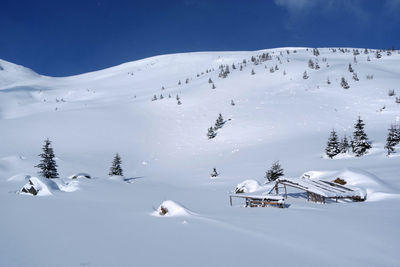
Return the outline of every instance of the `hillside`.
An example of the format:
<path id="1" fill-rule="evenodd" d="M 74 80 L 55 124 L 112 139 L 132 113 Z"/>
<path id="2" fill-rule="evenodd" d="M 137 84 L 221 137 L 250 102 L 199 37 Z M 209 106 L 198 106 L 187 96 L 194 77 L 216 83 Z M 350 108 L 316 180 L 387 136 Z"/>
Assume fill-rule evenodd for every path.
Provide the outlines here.
<path id="1" fill-rule="evenodd" d="M 239 266 L 263 263 L 309 264 L 368 266 L 375 265 L 396 266 L 400 259 L 396 250 L 400 234 L 398 230 L 400 195 L 400 159 L 396 153 L 387 158 L 384 148 L 389 126 L 400 121 L 400 104 L 396 102 L 396 96 L 400 96 L 400 51 L 380 51 L 381 58 L 376 57 L 377 50 L 320 48 L 317 56 L 312 48 L 278 48 L 258 51 L 236 52 L 202 52 L 157 56 L 75 76 L 58 78 L 43 76 L 21 66 L 0 60 L 0 215 L 0 266 L 18 266 L 31 264 L 40 266 L 98 266 L 132 266 L 132 261 L 146 267 L 167 264 L 174 266 Z M 264 184 L 264 174 L 275 160 L 280 160 L 286 177 L 299 177 L 310 170 L 314 176 L 329 179 L 345 177 L 350 184 L 361 187 L 369 194 L 366 203 L 344 202 L 322 205 L 307 202 L 295 192 L 287 201 L 290 205 L 287 209 L 261 208 L 243 208 L 239 202 L 230 208 L 228 195 L 241 182 L 250 178 Z M 52 141 L 62 182 L 45 196 L 28 196 L 15 194 L 26 182 L 25 175 L 37 176 L 38 155 L 46 137 Z M 355 157 L 351 154 L 330 159 L 323 154 L 331 129 L 335 129 L 340 137 L 352 137 L 354 123 L 359 115 L 363 120 L 372 148 L 366 156 Z M 107 178 L 113 156 L 117 151 L 121 156 L 126 181 Z M 172 200 L 179 215 L 166 218 L 152 216 L 153 211 L 165 200 Z M 207 129 L 213 125 L 220 112 L 226 121 L 213 140 L 206 137 Z M 93 179 L 70 180 L 68 176 L 82 172 L 91 174 Z M 219 77 L 221 64 L 224 72 L 229 65 L 227 78 Z M 220 174 L 216 179 L 210 179 L 214 166 Z M 350 86 L 347 90 L 340 85 L 343 77 Z M 395 96 L 388 96 L 389 90 L 394 90 Z M 308 67 L 310 59 L 315 68 Z M 306 70 L 308 79 L 302 78 Z"/>

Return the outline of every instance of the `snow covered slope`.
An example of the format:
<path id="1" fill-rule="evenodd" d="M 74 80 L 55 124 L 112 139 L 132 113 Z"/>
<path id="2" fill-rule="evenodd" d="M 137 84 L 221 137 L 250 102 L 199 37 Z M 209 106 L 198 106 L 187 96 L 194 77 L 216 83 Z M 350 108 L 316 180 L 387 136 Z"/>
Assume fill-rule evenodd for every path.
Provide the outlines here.
<path id="1" fill-rule="evenodd" d="M 334 267 L 339 264 L 359 266 L 396 266 L 400 260 L 396 249 L 400 235 L 398 230 L 400 181 L 398 177 L 400 159 L 396 154 L 388 158 L 383 150 L 389 125 L 399 121 L 400 106 L 388 92 L 393 89 L 400 96 L 400 56 L 399 51 L 381 52 L 382 58 L 376 58 L 374 50 L 358 49 L 360 53 L 354 57 L 352 48 L 344 50 L 320 48 L 318 57 L 309 48 L 279 48 L 258 51 L 238 52 L 203 52 L 157 56 L 82 75 L 60 78 L 42 76 L 22 67 L 0 60 L 0 257 L 0 266 L 53 266 L 55 261 L 60 266 L 132 266 L 133 262 L 142 266 L 233 266 L 269 263 L 273 264 L 312 265 L 318 263 Z M 228 196 L 240 182 L 250 179 L 263 183 L 265 172 L 276 159 L 280 161 L 287 177 L 297 177 L 313 169 L 315 175 L 329 180 L 341 175 L 354 185 L 362 187 L 374 197 L 363 203 L 334 203 L 325 205 L 306 203 L 303 195 L 294 191 L 288 201 L 289 209 L 244 209 L 239 202 L 230 207 Z M 61 178 L 65 179 L 75 173 L 89 173 L 95 178 L 74 180 L 75 192 L 56 191 L 45 197 L 14 194 L 27 183 L 23 177 L 36 174 L 35 166 L 39 161 L 38 155 L 45 138 L 52 140 Z M 348 156 L 328 159 L 322 155 L 332 127 L 341 135 L 352 136 L 354 120 L 359 116 L 365 121 L 367 133 L 373 146 L 369 154 L 359 158 Z M 150 215 L 166 199 L 182 204 L 196 215 L 162 218 Z M 107 175 L 113 156 L 117 152 L 121 155 L 126 179 L 108 179 Z M 207 129 L 215 123 L 220 112 L 226 121 L 213 140 L 206 137 Z M 226 78 L 219 77 L 221 64 L 230 71 Z M 348 69 L 350 63 L 360 81 L 354 80 Z M 220 174 L 216 179 L 209 179 L 214 166 Z M 308 65 L 310 59 L 321 68 L 312 70 Z M 345 90 L 340 84 L 343 77 L 351 87 Z M 267 60 L 257 58 L 268 53 Z M 303 80 L 304 70 L 309 77 Z"/>

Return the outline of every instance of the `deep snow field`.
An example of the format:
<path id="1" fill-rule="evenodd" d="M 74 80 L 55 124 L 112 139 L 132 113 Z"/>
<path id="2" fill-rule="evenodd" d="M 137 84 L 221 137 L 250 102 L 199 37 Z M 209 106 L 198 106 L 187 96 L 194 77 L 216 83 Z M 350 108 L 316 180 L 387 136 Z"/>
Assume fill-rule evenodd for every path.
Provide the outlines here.
<path id="1" fill-rule="evenodd" d="M 0 266 L 340 266 L 400 266 L 400 147 L 397 154 L 387 158 L 384 148 L 389 125 L 400 120 L 400 106 L 388 92 L 391 88 L 400 97 L 400 53 L 396 51 L 377 60 L 372 49 L 367 56 L 361 48 L 355 64 L 352 49 L 345 53 L 320 47 L 320 56 L 314 56 L 310 48 L 279 48 L 249 52 L 203 52 L 157 56 L 82 75 L 59 78 L 42 76 L 24 67 L 0 60 Z M 329 181 L 342 176 L 350 184 L 367 191 L 367 202 L 309 203 L 300 192 L 291 191 L 287 200 L 288 208 L 243 208 L 243 201 L 237 200 L 230 207 L 229 196 L 239 183 L 249 179 L 258 181 L 262 190 L 265 173 L 276 159 L 281 162 L 286 177 L 299 177 L 306 172 Z M 352 136 L 354 122 L 359 115 L 364 120 L 366 133 L 374 146 L 368 154 L 359 158 L 349 155 L 328 160 L 323 154 L 330 131 L 334 128 L 340 136 Z M 27 183 L 26 176 L 38 176 L 36 167 L 45 138 L 51 139 L 61 178 L 47 187 L 40 197 L 17 193 Z M 108 178 L 108 172 L 116 152 L 121 155 L 125 179 Z M 214 139 L 207 139 L 207 129 L 213 125 L 220 112 L 227 121 Z M 268 52 L 273 59 L 255 65 L 250 58 Z M 230 74 L 224 79 L 218 77 L 220 64 L 230 65 Z M 168 216 L 158 216 L 159 205 L 164 202 L 172 213 Z M 89 173 L 94 179 L 81 178 L 74 180 L 67 177 L 80 172 Z M 308 68 L 308 59 L 318 60 L 320 70 Z M 350 62 L 360 81 L 353 80 L 348 68 Z M 343 76 L 351 87 L 346 90 L 339 85 Z M 220 175 L 212 180 L 210 174 L 215 166 Z M 240 72 L 239 67 L 244 59 L 248 60 Z M 165 98 L 151 101 L 155 94 Z M 270 68 L 276 66 L 280 69 L 271 73 Z M 183 104 L 177 105 L 176 94 Z M 303 79 L 305 69 L 309 78 Z M 216 89 L 208 81 L 211 77 Z"/>

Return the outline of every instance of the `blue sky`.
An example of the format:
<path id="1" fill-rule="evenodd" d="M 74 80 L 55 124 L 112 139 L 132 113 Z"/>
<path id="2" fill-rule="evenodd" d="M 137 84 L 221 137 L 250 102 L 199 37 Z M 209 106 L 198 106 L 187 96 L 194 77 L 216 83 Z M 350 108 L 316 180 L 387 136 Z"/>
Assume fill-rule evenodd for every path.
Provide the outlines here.
<path id="1" fill-rule="evenodd" d="M 66 76 L 100 69 L 126 62 L 160 54 L 195 51 L 244 50 L 252 50 L 285 46 L 338 47 L 400 48 L 400 0 L 197 0 L 122 1 L 92 0 L 14 1 L 2 0 L 0 11 L 0 58 L 31 68 L 41 74 L 56 76 Z"/>

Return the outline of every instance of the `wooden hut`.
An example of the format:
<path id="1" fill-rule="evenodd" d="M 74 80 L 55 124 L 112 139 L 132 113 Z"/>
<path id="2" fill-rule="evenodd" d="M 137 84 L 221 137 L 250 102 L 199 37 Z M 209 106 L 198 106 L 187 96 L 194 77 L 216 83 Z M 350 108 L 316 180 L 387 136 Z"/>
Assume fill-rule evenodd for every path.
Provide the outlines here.
<path id="1" fill-rule="evenodd" d="M 362 201 L 366 200 L 366 193 L 361 190 L 360 189 L 348 186 L 344 186 L 336 183 L 322 180 L 314 179 L 310 179 L 306 177 L 300 178 L 279 178 L 275 181 L 275 185 L 269 193 L 275 192 L 278 196 L 279 192 L 279 189 L 283 187 L 285 194 L 285 198 L 287 198 L 287 186 L 299 189 L 305 191 L 307 194 L 307 200 L 315 202 L 325 203 L 327 199 L 334 199 L 337 203 L 338 199 L 350 199 L 354 201 Z"/>
<path id="2" fill-rule="evenodd" d="M 261 207 L 272 206 L 282 208 L 286 207 L 285 206 L 285 201 L 283 196 L 271 195 L 250 195 L 240 194 L 236 194 L 234 195 L 230 195 L 230 204 L 232 207 L 232 198 L 241 198 L 245 199 L 245 207 Z"/>

